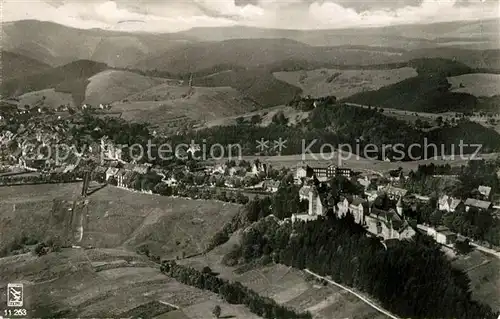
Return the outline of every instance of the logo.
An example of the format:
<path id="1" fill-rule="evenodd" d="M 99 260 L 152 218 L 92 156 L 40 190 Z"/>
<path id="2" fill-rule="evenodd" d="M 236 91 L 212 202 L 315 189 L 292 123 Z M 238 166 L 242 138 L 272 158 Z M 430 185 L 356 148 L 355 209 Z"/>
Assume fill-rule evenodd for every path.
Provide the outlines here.
<path id="1" fill-rule="evenodd" d="M 22 307 L 23 305 L 23 284 L 13 283 L 9 283 L 7 289 L 7 306 L 10 307 Z"/>

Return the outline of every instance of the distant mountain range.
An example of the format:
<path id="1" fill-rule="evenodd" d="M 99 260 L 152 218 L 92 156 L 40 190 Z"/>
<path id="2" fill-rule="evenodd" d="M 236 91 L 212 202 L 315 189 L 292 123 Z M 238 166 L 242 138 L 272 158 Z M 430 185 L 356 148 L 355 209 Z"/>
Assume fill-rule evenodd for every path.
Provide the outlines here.
<path id="1" fill-rule="evenodd" d="M 422 58 L 440 58 L 471 69 L 464 73 L 485 72 L 500 73 L 499 19 L 483 21 L 438 23 L 427 25 L 411 25 L 377 28 L 326 30 L 285 30 L 242 27 L 197 28 L 181 32 L 160 34 L 114 31 L 97 29 L 81 30 L 53 23 L 31 20 L 3 23 L 2 62 L 3 66 L 2 97 L 14 97 L 28 93 L 50 90 L 71 95 L 76 105 L 88 99 L 88 85 L 92 76 L 111 69 L 131 72 L 142 76 L 133 76 L 128 73 L 111 73 L 120 75 L 109 86 L 123 97 L 140 92 L 127 92 L 127 88 L 134 88 L 134 81 L 148 83 L 156 78 L 172 78 L 185 85 L 191 76 L 194 86 L 212 88 L 218 92 L 227 91 L 228 86 L 244 95 L 239 100 L 249 99 L 262 107 L 284 104 L 302 93 L 301 89 L 274 77 L 272 72 L 311 70 L 324 68 L 337 69 L 387 69 L 407 66 L 410 61 Z M 417 80 L 409 79 L 403 84 L 395 84 L 394 89 L 402 86 L 411 91 L 411 84 Z M 232 92 L 218 102 L 224 100 L 222 108 L 227 109 L 231 104 L 229 97 L 235 94 Z M 65 100 L 60 93 L 51 100 Z M 153 102 L 160 104 L 162 98 L 154 97 Z M 211 95 L 205 90 L 198 90 L 205 96 Z"/>
<path id="2" fill-rule="evenodd" d="M 498 37 L 500 29 L 498 19 L 479 21 L 462 21 L 426 24 L 401 25 L 388 27 L 323 30 L 297 30 L 267 29 L 237 26 L 232 27 L 195 28 L 177 33 L 177 34 L 201 41 L 221 41 L 231 39 L 285 38 L 294 40 L 314 46 L 332 46 L 355 45 L 380 46 L 407 49 L 434 47 L 446 45 L 450 46 L 457 45 L 470 48 L 483 49 L 499 48 Z"/>
<path id="3" fill-rule="evenodd" d="M 240 27 L 195 28 L 184 32 L 159 34 L 123 32 L 97 29 L 84 30 L 72 28 L 50 22 L 43 22 L 34 19 L 3 23 L 2 38 L 3 50 L 19 54 L 53 66 L 57 66 L 83 59 L 106 63 L 113 67 L 131 67 L 140 61 L 160 57 L 173 48 L 178 53 L 189 49 L 194 42 L 198 48 L 203 45 L 198 42 L 244 39 L 254 39 L 241 49 L 252 47 L 253 52 L 258 50 L 259 39 L 287 39 L 311 46 L 368 46 L 383 47 L 387 50 L 410 50 L 449 47 L 459 47 L 463 49 L 499 49 L 500 45 L 498 39 L 500 20 L 493 20 L 466 22 L 453 22 L 424 25 L 411 25 L 376 28 L 325 30 L 283 30 Z M 281 41 L 282 45 L 291 46 L 292 42 Z M 269 42 L 263 41 L 262 45 L 267 46 Z M 207 50 L 209 54 L 212 43 Z"/>

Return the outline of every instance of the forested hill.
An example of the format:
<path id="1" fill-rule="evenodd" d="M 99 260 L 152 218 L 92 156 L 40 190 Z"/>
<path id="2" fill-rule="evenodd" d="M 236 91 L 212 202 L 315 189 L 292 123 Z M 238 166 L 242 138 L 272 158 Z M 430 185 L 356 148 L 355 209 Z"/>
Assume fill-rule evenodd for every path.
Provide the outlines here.
<path id="1" fill-rule="evenodd" d="M 206 139 L 208 144 L 219 143 L 223 145 L 240 144 L 244 155 L 252 155 L 256 154 L 255 141 L 260 140 L 277 140 L 281 138 L 287 140 L 286 147 L 281 154 L 286 155 L 299 154 L 303 153 L 303 140 L 308 146 L 313 140 L 317 141 L 308 149 L 312 152 L 320 152 L 322 144 L 329 143 L 335 147 L 341 144 L 349 144 L 354 152 L 358 146 L 362 151 L 365 145 L 372 144 L 379 147 L 379 159 L 382 154 L 382 145 L 393 145 L 400 144 L 404 145 L 402 149 L 406 156 L 402 160 L 410 160 L 408 150 L 412 144 L 424 145 L 425 137 L 428 144 L 433 143 L 439 146 L 443 145 L 448 155 L 452 150 L 452 144 L 456 155 L 460 151 L 459 146 L 462 140 L 464 144 L 483 144 L 483 152 L 500 150 L 500 135 L 493 130 L 465 120 L 461 120 L 454 126 L 443 126 L 429 132 L 425 132 L 412 126 L 406 122 L 386 116 L 374 108 L 368 109 L 336 103 L 316 107 L 310 114 L 308 119 L 295 126 L 288 126 L 285 116 L 279 113 L 274 116 L 272 124 L 265 127 L 250 123 L 241 123 L 236 125 L 217 127 L 200 130 L 184 136 L 172 137 L 179 142 L 188 142 L 192 139 L 199 141 Z M 413 156 L 423 158 L 425 151 L 421 148 L 414 147 L 410 150 Z M 464 147 L 464 152 L 470 154 L 476 151 L 476 147 Z M 435 156 L 433 148 L 429 148 L 427 154 L 428 158 Z M 277 155 L 273 150 L 269 149 L 266 155 Z M 438 147 L 439 153 L 442 147 Z"/>
<path id="2" fill-rule="evenodd" d="M 447 79 L 447 77 L 455 76 L 477 72 L 477 70 L 459 62 L 451 60 L 438 58 L 424 58 L 420 59 L 409 60 L 408 65 L 416 69 L 418 76 L 404 80 L 394 84 L 383 87 L 377 90 L 363 92 L 352 95 L 345 100 L 349 102 L 380 107 L 400 109 L 411 111 L 438 113 L 450 111 L 455 112 L 468 112 L 480 110 L 489 109 L 485 102 L 470 94 L 464 93 L 450 92 L 451 85 Z"/>
<path id="3" fill-rule="evenodd" d="M 243 234 L 240 251 L 232 252 L 233 257 L 238 254 L 248 262 L 257 258 L 265 259 L 301 269 L 305 268 L 324 276 L 331 276 L 333 280 L 363 291 L 374 297 L 387 309 L 403 318 L 421 318 L 496 319 L 499 314 L 495 314 L 491 308 L 471 299 L 470 281 L 465 272 L 454 269 L 438 245 L 431 239 L 424 235 L 419 235 L 412 241 L 394 241 L 385 250 L 378 239 L 367 237 L 363 228 L 355 223 L 350 215 L 340 220 L 333 216 L 306 223 L 279 223 L 277 219 L 266 218 L 256 223 Z"/>

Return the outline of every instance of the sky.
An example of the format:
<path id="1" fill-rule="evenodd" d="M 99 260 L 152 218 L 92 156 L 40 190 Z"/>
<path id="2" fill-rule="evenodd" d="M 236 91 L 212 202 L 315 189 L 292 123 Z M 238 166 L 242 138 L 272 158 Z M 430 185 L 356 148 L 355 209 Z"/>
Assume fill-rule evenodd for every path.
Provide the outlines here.
<path id="1" fill-rule="evenodd" d="M 11 21 L 27 19 L 34 19 L 54 22 L 78 28 L 99 28 L 113 30 L 157 32 L 174 32 L 196 27 L 232 26 L 237 25 L 271 28 L 296 29 L 327 29 L 353 27 L 386 26 L 392 25 L 495 18 L 500 16 L 500 0 L 318 0 L 117 0 L 111 1 L 99 0 L 1 0 L 2 4 L 2 21 Z"/>

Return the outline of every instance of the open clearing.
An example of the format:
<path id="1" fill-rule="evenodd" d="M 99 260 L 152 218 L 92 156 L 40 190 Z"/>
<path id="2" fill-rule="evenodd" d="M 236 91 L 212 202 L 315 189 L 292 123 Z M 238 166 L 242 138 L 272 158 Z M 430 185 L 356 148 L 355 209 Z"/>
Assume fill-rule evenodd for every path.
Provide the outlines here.
<path id="1" fill-rule="evenodd" d="M 109 186 L 85 198 L 88 202 L 78 212 L 82 218 L 83 236 L 78 245 L 85 246 L 89 245 L 102 248 L 127 247 L 134 251 L 138 246 L 147 245 L 152 254 L 171 259 L 182 254 L 188 256 L 203 251 L 214 234 L 242 208 L 238 205 L 216 201 L 193 200 L 135 193 Z M 0 187 L 0 196 L 2 200 L 0 207 L 0 250 L 23 236 L 42 240 L 46 239 L 47 234 L 64 235 L 67 230 L 63 223 L 76 222 L 59 216 L 64 213 L 71 214 L 65 207 L 70 207 L 69 203 L 56 205 L 53 199 L 66 200 L 78 198 L 81 183 L 70 184 Z"/>
<path id="2" fill-rule="evenodd" d="M 455 92 L 467 93 L 479 97 L 489 97 L 497 95 L 500 95 L 500 74 L 478 73 L 468 74 L 453 77 L 449 77 L 448 80 L 452 86 L 451 90 Z"/>
<path id="3" fill-rule="evenodd" d="M 157 124 L 164 124 L 170 120 L 182 117 L 186 117 L 191 120 L 204 122 L 222 117 L 226 117 L 253 111 L 257 109 L 258 105 L 234 89 L 229 87 L 183 87 L 168 85 L 160 85 L 144 92 L 130 96 L 122 101 L 113 103 L 113 110 L 123 112 L 123 118 L 143 122 L 147 122 Z"/>
<path id="4" fill-rule="evenodd" d="M 135 73 L 124 71 L 108 70 L 99 73 L 89 78 L 90 83 L 87 86 L 85 96 L 85 103 L 88 103 L 92 105 L 98 105 L 101 103 L 110 103 L 121 100 L 130 95 L 147 89 L 165 82 L 168 80 L 163 79 L 143 76 Z"/>
<path id="5" fill-rule="evenodd" d="M 0 303 L 6 303 L 6 288 L 8 282 L 20 282 L 24 284 L 24 298 L 25 308 L 29 310 L 30 317 L 56 317 L 57 315 L 65 317 L 125 317 L 131 314 L 140 317 L 150 317 L 152 309 L 161 318 L 205 319 L 215 305 L 220 305 L 224 316 L 246 319 L 256 319 L 260 317 L 251 314 L 247 308 L 228 304 L 212 293 L 184 285 L 160 273 L 158 266 L 139 256 L 126 251 L 105 249 L 64 249 L 58 253 L 52 253 L 38 258 L 30 254 L 19 255 L 0 259 Z M 129 265 L 120 265 L 111 269 L 100 271 L 91 264 L 116 259 L 126 259 Z M 135 267 L 134 263 L 143 263 L 144 267 Z M 170 304 L 180 308 L 176 311 Z M 161 311 L 168 311 L 161 315 Z"/>
<path id="6" fill-rule="evenodd" d="M 310 95 L 313 97 L 319 97 L 333 95 L 340 99 L 365 91 L 376 90 L 382 87 L 399 82 L 408 78 L 417 76 L 417 72 L 412 68 L 408 67 L 386 70 L 352 70 L 330 69 L 318 69 L 310 71 L 276 72 L 274 76 L 278 79 L 300 88 L 303 90 L 302 96 Z"/>
<path id="7" fill-rule="evenodd" d="M 22 107 L 25 105 L 29 105 L 32 107 L 45 107 L 52 108 L 57 107 L 61 105 L 69 105 L 70 107 L 74 107 L 74 102 L 71 94 L 67 93 L 60 92 L 56 92 L 55 89 L 44 89 L 46 90 L 35 91 L 24 94 L 18 97 L 19 101 L 18 105 Z"/>
<path id="8" fill-rule="evenodd" d="M 283 265 L 260 266 L 239 274 L 235 273 L 236 268 L 226 266 L 221 263 L 223 256 L 239 244 L 239 232 L 232 236 L 228 242 L 216 248 L 205 255 L 181 260 L 180 263 L 202 270 L 203 266 L 208 266 L 221 277 L 228 280 L 237 281 L 261 294 L 289 307 L 302 311 L 306 309 L 312 313 L 315 319 L 343 318 L 372 319 L 382 319 L 387 317 L 347 292 L 330 285 L 326 286 L 320 285 L 313 281 L 302 271 Z"/>
<path id="9" fill-rule="evenodd" d="M 500 296 L 500 260 L 494 257 L 475 250 L 464 256 L 460 256 L 453 261 L 453 265 L 458 268 L 467 272 L 471 281 L 472 298 L 490 305 L 495 311 L 500 311 L 500 299 L 497 297 Z"/>

